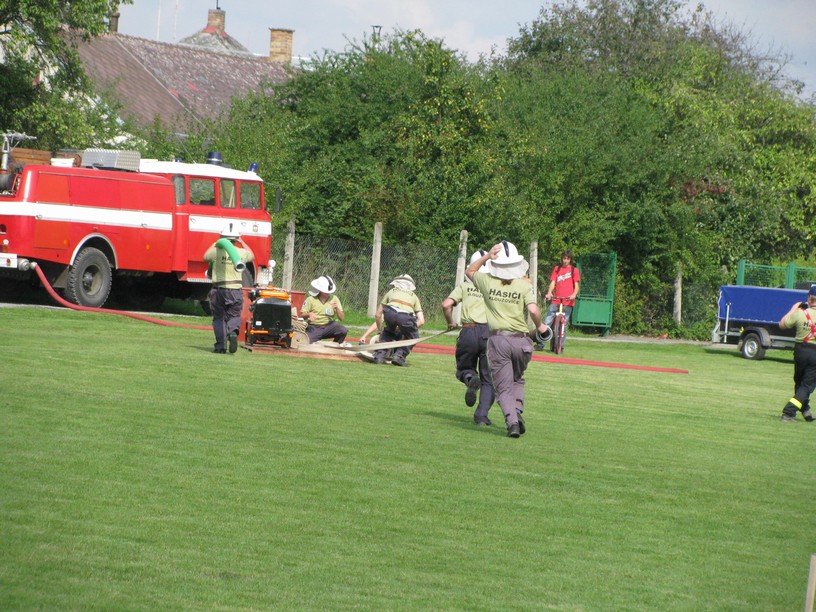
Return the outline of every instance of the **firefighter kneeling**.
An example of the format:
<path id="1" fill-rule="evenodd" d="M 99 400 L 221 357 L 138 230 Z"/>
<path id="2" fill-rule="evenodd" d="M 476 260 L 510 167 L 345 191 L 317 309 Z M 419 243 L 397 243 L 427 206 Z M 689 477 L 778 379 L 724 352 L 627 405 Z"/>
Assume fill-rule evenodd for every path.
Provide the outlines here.
<path id="1" fill-rule="evenodd" d="M 331 339 L 340 345 L 344 342 L 348 332 L 347 328 L 338 322 L 344 320 L 344 312 L 339 298 L 335 295 L 336 285 L 331 277 L 325 274 L 313 280 L 310 285 L 309 295 L 305 300 L 300 314 L 308 323 L 306 330 L 310 344 L 323 339 Z"/>

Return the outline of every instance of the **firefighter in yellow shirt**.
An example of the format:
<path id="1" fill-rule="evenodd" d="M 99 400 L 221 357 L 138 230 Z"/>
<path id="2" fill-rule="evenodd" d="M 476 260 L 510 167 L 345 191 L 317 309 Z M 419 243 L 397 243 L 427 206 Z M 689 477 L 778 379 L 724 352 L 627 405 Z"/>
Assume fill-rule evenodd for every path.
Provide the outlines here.
<path id="1" fill-rule="evenodd" d="M 344 320 L 344 313 L 342 305 L 338 297 L 334 294 L 336 290 L 336 285 L 330 276 L 324 275 L 313 280 L 310 285 L 309 295 L 305 300 L 301 310 L 301 316 L 308 321 L 306 330 L 310 343 L 323 339 L 331 338 L 335 343 L 343 343 L 349 330 L 337 321 Z"/>

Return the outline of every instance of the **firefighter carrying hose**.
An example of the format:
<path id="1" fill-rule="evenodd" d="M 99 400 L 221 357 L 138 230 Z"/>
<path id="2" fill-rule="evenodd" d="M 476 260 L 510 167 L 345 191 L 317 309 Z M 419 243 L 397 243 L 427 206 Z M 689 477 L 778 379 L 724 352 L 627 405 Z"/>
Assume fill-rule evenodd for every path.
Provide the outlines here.
<path id="1" fill-rule="evenodd" d="M 240 235 L 231 222 L 223 230 L 220 237 L 205 253 L 203 259 L 211 264 L 211 272 L 212 288 L 209 294 L 209 300 L 213 318 L 212 323 L 215 339 L 213 353 L 227 353 L 227 342 L 230 353 L 236 353 L 238 344 L 238 332 L 240 328 L 243 305 L 242 276 L 248 262 L 253 261 L 253 254 L 240 246 Z"/>

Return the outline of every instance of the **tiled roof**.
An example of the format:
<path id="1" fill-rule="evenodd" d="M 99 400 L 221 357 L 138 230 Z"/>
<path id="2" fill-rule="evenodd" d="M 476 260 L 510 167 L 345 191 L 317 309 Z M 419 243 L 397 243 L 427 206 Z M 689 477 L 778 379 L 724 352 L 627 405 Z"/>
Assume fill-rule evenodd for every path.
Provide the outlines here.
<path id="1" fill-rule="evenodd" d="M 179 41 L 182 44 L 190 45 L 214 51 L 233 52 L 251 54 L 251 52 L 239 42 L 224 31 L 211 26 L 209 26 L 201 31 Z"/>
<path id="2" fill-rule="evenodd" d="M 204 119 L 216 117 L 220 111 L 228 109 L 231 98 L 257 88 L 263 82 L 280 83 L 289 79 L 285 67 L 268 59 L 237 51 L 217 51 L 184 44 L 169 44 L 113 33 L 79 44 L 78 49 L 87 73 L 96 86 L 97 91 L 111 91 L 122 106 L 122 114 L 144 126 L 151 124 L 157 117 L 166 128 L 185 128 Z"/>

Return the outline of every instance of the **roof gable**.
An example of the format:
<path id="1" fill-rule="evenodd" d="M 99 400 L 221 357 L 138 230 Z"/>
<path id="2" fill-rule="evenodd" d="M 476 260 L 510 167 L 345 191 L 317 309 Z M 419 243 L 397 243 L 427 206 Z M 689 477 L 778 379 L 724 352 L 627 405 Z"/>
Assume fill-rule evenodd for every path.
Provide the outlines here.
<path id="1" fill-rule="evenodd" d="M 283 83 L 290 76 L 283 65 L 248 53 L 205 49 L 187 44 L 172 44 L 112 33 L 79 44 L 78 51 L 88 74 L 98 91 L 110 91 L 122 106 L 122 114 L 142 125 L 150 125 L 157 117 L 164 127 L 188 127 L 203 120 L 214 118 L 229 107 L 231 99 L 257 89 L 262 82 Z"/>

